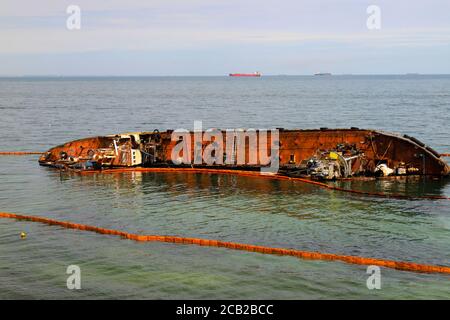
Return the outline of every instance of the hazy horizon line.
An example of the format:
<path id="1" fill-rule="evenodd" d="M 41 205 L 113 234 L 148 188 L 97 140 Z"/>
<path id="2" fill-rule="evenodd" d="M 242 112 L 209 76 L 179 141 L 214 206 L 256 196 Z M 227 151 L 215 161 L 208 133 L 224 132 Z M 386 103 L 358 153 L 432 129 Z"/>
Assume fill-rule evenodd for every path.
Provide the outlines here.
<path id="1" fill-rule="evenodd" d="M 102 78 L 109 77 L 113 78 L 128 77 L 140 78 L 151 77 L 229 77 L 229 74 L 201 75 L 169 75 L 171 74 L 163 75 L 96 75 L 78 75 L 64 74 L 60 75 L 56 74 L 41 74 L 19 75 L 7 75 L 9 74 L 1 75 L 0 73 L 0 78 L 29 78 L 33 77 L 38 78 Z M 330 73 L 330 75 L 323 75 L 323 77 L 332 76 L 405 76 L 409 75 L 434 76 L 445 76 L 450 75 L 450 73 L 421 73 L 412 72 L 408 73 L 335 73 Z M 315 74 L 262 74 L 261 72 L 261 77 L 291 76 L 318 76 Z M 328 73 L 326 72 L 319 72 L 322 73 Z"/>

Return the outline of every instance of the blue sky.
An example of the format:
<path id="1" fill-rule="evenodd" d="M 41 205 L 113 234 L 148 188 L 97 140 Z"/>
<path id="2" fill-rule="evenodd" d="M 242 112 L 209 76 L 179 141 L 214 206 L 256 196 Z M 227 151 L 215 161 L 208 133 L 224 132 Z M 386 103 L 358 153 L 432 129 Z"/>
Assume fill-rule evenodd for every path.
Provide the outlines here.
<path id="1" fill-rule="evenodd" d="M 48 0 L 33 1 L 1 0 L 0 7 L 0 75 L 224 75 L 230 72 L 248 72 L 259 71 L 265 74 L 311 74 L 316 72 L 349 73 L 355 74 L 450 73 L 450 0 L 414 1 L 389 1 L 261 0 L 153 0 L 146 1 Z M 66 28 L 66 7 L 73 4 L 81 8 L 81 29 L 70 31 Z M 381 10 L 381 30 L 370 30 L 365 26 L 368 15 L 366 10 L 369 5 L 378 5 Z"/>

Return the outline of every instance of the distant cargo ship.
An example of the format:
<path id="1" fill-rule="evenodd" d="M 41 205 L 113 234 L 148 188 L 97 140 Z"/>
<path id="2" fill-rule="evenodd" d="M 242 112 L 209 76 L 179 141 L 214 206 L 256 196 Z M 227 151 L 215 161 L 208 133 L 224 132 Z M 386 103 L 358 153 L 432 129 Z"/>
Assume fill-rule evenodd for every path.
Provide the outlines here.
<path id="1" fill-rule="evenodd" d="M 253 72 L 255 73 L 230 73 L 229 76 L 234 77 L 261 77 L 261 73 L 257 72 Z"/>
<path id="2" fill-rule="evenodd" d="M 320 73 L 316 73 L 313 75 L 318 76 L 330 76 L 333 74 L 329 73 L 319 72 Z"/>

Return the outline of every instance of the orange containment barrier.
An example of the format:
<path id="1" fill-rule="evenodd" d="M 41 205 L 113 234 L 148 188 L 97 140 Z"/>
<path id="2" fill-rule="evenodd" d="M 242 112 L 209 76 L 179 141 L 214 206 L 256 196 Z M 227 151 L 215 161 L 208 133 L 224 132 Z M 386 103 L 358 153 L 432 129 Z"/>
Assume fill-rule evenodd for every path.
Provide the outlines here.
<path id="1" fill-rule="evenodd" d="M 440 155 L 442 156 L 440 157 L 450 157 L 450 153 L 444 153 Z"/>
<path id="2" fill-rule="evenodd" d="M 314 185 L 331 190 L 356 194 L 360 195 L 400 199 L 421 199 L 444 200 L 450 200 L 450 197 L 429 195 L 427 196 L 413 196 L 398 194 L 390 194 L 379 192 L 368 192 L 343 188 L 312 180 L 296 177 L 292 177 L 276 174 L 262 174 L 258 171 L 233 170 L 225 169 L 203 168 L 169 167 L 162 168 L 162 167 L 145 168 L 137 167 L 131 167 L 129 168 L 118 168 L 98 170 L 74 171 L 81 174 L 104 173 L 140 172 L 177 172 L 200 173 L 223 174 L 230 174 L 243 176 L 265 178 L 281 180 L 287 180 L 301 182 Z M 0 152 L 0 155 L 11 155 L 15 156 L 24 155 L 42 154 L 42 152 Z M 449 156 L 449 154 L 441 154 L 441 156 Z"/>
<path id="3" fill-rule="evenodd" d="M 0 151 L 0 156 L 5 155 L 15 156 L 30 155 L 39 155 L 43 153 L 44 152 L 29 152 L 23 151 L 25 152 L 17 151 L 13 152 L 7 151 Z"/>
<path id="4" fill-rule="evenodd" d="M 202 246 L 217 247 L 267 254 L 286 256 L 292 256 L 304 259 L 315 260 L 342 261 L 350 264 L 365 265 L 375 265 L 400 270 L 413 272 L 436 273 L 450 274 L 450 267 L 444 266 L 422 264 L 370 258 L 307 251 L 261 246 L 216 240 L 158 235 L 139 235 L 117 230 L 101 228 L 89 225 L 60 221 L 42 217 L 23 215 L 4 212 L 0 212 L 0 218 L 6 218 L 36 222 L 51 225 L 55 225 L 70 229 L 94 232 L 101 234 L 119 236 L 126 239 L 143 242 L 163 242 L 181 244 L 189 244 Z"/>
<path id="5" fill-rule="evenodd" d="M 120 168 L 86 171 L 76 171 L 79 173 L 84 174 L 107 173 L 140 172 L 171 172 L 194 173 L 226 174 L 238 175 L 241 176 L 263 178 L 281 180 L 285 180 L 301 182 L 332 190 L 356 194 L 366 196 L 373 196 L 386 198 L 405 199 L 421 199 L 444 200 L 450 200 L 450 197 L 433 195 L 423 196 L 413 196 L 398 194 L 390 194 L 378 192 L 368 192 L 343 188 L 312 180 L 275 174 L 262 174 L 258 171 L 229 170 L 225 169 L 195 168 L 177 167 L 167 168 L 145 168 L 133 167 L 131 168 Z"/>

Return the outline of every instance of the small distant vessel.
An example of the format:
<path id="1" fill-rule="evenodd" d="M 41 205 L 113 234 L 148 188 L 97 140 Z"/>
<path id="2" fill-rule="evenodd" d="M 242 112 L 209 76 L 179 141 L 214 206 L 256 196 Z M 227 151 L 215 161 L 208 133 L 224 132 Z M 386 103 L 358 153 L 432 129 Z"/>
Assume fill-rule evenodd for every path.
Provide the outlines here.
<path id="1" fill-rule="evenodd" d="M 316 73 L 313 75 L 318 76 L 330 76 L 333 74 L 329 73 L 319 72 L 320 73 Z"/>
<path id="2" fill-rule="evenodd" d="M 253 72 L 255 73 L 230 73 L 229 76 L 232 77 L 261 77 L 261 73 L 257 72 Z"/>

